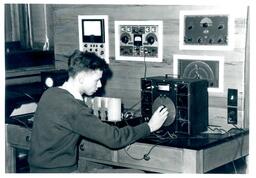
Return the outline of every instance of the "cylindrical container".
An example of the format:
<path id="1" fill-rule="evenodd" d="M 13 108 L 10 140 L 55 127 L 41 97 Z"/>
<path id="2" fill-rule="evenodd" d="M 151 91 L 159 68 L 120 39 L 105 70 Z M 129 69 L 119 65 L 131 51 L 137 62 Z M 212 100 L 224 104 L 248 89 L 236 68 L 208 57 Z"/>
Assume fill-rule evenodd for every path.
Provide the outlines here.
<path id="1" fill-rule="evenodd" d="M 108 98 L 108 121 L 113 122 L 121 121 L 121 99 L 119 98 Z"/>

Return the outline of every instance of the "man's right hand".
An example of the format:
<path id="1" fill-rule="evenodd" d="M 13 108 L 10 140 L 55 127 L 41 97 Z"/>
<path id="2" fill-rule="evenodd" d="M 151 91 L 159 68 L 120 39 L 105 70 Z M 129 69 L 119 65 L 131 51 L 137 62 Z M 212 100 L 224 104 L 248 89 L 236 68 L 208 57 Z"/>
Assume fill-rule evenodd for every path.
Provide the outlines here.
<path id="1" fill-rule="evenodd" d="M 150 127 L 150 131 L 153 132 L 159 129 L 163 124 L 167 118 L 168 114 L 168 111 L 166 107 L 164 106 L 160 106 L 154 113 L 148 123 L 149 127 Z"/>

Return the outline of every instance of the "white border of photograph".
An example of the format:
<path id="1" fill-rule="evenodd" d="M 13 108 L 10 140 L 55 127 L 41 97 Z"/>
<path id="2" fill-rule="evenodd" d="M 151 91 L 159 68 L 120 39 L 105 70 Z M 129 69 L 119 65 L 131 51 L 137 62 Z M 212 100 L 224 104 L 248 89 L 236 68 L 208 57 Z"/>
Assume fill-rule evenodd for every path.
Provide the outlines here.
<path id="1" fill-rule="evenodd" d="M 198 10 L 194 10 L 188 11 L 190 10 L 183 10 L 185 11 L 180 11 L 179 18 L 179 49 L 182 50 L 232 50 L 234 46 L 234 18 L 231 12 L 223 11 L 215 11 L 211 10 L 207 11 Z M 184 44 L 184 35 L 185 31 L 184 29 L 185 23 L 184 25 L 185 20 L 186 19 L 184 19 L 186 15 L 227 15 L 228 17 L 228 44 L 224 46 L 218 45 L 213 45 L 209 46 L 205 45 L 194 45 Z"/>
<path id="2" fill-rule="evenodd" d="M 163 58 L 163 21 L 154 21 L 151 20 L 147 21 L 115 21 L 115 56 L 116 60 L 122 60 L 137 61 L 141 61 L 158 62 L 162 62 Z M 120 56 L 120 39 L 119 26 L 121 25 L 158 25 L 159 29 L 158 28 L 159 34 L 157 37 L 158 39 L 158 56 L 157 58 L 149 57 L 145 57 L 145 60 L 144 57 L 134 57 L 124 56 Z"/>
<path id="3" fill-rule="evenodd" d="M 210 87 L 208 88 L 208 92 L 223 92 L 224 88 L 224 57 L 222 56 L 208 56 L 186 55 L 182 55 L 174 54 L 173 57 L 173 74 L 178 76 L 178 61 L 181 60 L 191 60 L 212 61 L 218 61 L 219 63 L 219 79 L 218 88 Z"/>

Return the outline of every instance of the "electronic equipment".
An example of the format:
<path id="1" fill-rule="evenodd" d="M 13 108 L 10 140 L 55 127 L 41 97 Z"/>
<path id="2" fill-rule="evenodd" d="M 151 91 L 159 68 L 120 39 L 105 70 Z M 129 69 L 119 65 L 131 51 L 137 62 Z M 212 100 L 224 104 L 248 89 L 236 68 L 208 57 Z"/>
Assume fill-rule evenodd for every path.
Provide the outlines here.
<path id="1" fill-rule="evenodd" d="M 231 12 L 211 11 L 180 11 L 180 49 L 194 49 L 201 50 L 205 49 L 210 50 L 228 50 L 232 49 L 233 39 L 233 33 L 234 23 L 231 17 Z"/>
<path id="2" fill-rule="evenodd" d="M 102 58 L 104 58 L 107 63 L 109 63 L 109 54 L 108 25 L 108 16 L 106 15 L 79 15 L 78 18 L 79 41 L 79 47 L 80 51 L 94 52 L 95 53 Z"/>
<path id="3" fill-rule="evenodd" d="M 228 124 L 237 124 L 237 117 L 238 113 L 237 109 L 238 105 L 238 91 L 239 90 L 235 89 L 228 88 L 227 105 L 227 115 L 228 121 L 227 119 Z"/>
<path id="4" fill-rule="evenodd" d="M 61 69 L 62 70 L 47 71 L 41 72 L 41 83 L 43 87 L 43 89 L 47 89 L 48 88 L 62 85 L 64 82 L 68 80 L 68 74 L 67 70 Z"/>
<path id="5" fill-rule="evenodd" d="M 166 130 L 171 133 L 178 133 L 190 135 L 194 135 L 207 130 L 208 124 L 208 81 L 201 79 L 186 79 L 169 77 L 167 76 L 159 76 L 143 78 L 141 80 L 141 114 L 145 121 L 149 120 L 154 112 L 158 107 L 163 105 L 167 108 L 169 113 L 167 119 L 163 125 L 162 130 Z"/>
<path id="6" fill-rule="evenodd" d="M 115 52 L 116 60 L 126 60 L 143 61 L 162 62 L 162 44 L 163 26 L 162 21 L 115 21 Z"/>

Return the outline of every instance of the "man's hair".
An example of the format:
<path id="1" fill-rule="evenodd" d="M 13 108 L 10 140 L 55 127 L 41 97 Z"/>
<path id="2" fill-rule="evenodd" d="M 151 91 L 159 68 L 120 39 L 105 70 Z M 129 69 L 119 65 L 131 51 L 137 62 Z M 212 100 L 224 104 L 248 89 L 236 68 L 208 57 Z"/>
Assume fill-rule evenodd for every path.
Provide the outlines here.
<path id="1" fill-rule="evenodd" d="M 98 69 L 104 72 L 103 73 L 110 69 L 109 68 L 108 64 L 106 63 L 104 59 L 101 58 L 94 53 L 86 52 L 82 52 L 78 50 L 75 50 L 71 56 L 69 56 L 68 65 L 68 72 L 70 77 L 75 77 L 79 72 L 84 71 L 96 70 Z"/>

